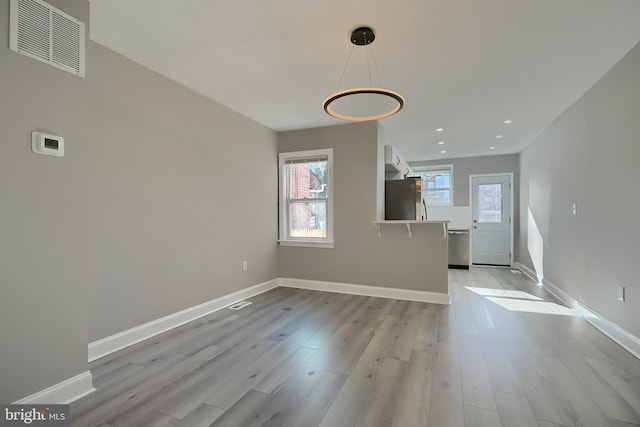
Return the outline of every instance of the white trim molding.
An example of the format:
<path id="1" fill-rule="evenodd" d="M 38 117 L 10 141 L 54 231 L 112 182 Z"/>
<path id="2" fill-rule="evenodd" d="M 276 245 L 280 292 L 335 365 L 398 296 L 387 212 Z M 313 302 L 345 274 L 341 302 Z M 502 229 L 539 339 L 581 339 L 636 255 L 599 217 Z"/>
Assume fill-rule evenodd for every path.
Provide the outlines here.
<path id="1" fill-rule="evenodd" d="M 125 348 L 209 314 L 240 301 L 273 289 L 279 286 L 350 294 L 442 304 L 450 304 L 449 294 L 443 293 L 350 284 L 285 278 L 277 278 L 209 301 L 129 329 L 90 343 L 88 347 L 88 358 L 90 362 Z"/>
<path id="2" fill-rule="evenodd" d="M 575 310 L 577 314 L 584 318 L 594 326 L 635 356 L 636 358 L 640 359 L 640 339 L 609 320 L 576 301 L 576 305 Z"/>
<path id="3" fill-rule="evenodd" d="M 92 375 L 90 371 L 86 371 L 82 373 L 17 401 L 13 404 L 69 404 L 95 391 L 92 384 Z"/>
<path id="4" fill-rule="evenodd" d="M 341 283 L 287 278 L 280 278 L 279 285 L 283 287 L 288 287 L 330 292 L 343 293 L 357 295 L 413 301 L 442 304 L 450 305 L 450 299 L 448 293 L 442 293 L 404 289 Z"/>
<path id="5" fill-rule="evenodd" d="M 577 301 L 571 296 L 561 289 L 549 281 L 545 278 L 542 279 L 542 283 L 538 283 L 538 280 L 536 272 L 527 266 L 521 263 L 517 262 L 513 264 L 515 268 L 516 268 L 539 285 L 545 289 L 560 301 L 569 307 L 575 310 L 575 305 Z"/>
<path id="6" fill-rule="evenodd" d="M 288 246 L 330 248 L 334 248 L 334 205 L 333 148 L 289 152 L 279 152 L 278 157 L 279 189 L 279 238 L 278 242 L 280 246 Z M 325 160 L 327 164 L 326 175 L 327 193 L 326 197 L 290 199 L 289 194 L 290 179 L 288 165 L 299 163 L 307 163 Z M 314 201 L 318 203 L 324 202 L 326 209 L 326 237 L 296 237 L 290 236 L 290 215 L 289 208 L 292 202 L 303 202 Z"/>
<path id="7" fill-rule="evenodd" d="M 278 278 L 255 285 L 186 309 L 112 335 L 89 343 L 88 348 L 88 358 L 90 362 L 159 334 L 165 332 L 240 301 L 278 287 Z"/>
<path id="8" fill-rule="evenodd" d="M 515 212 L 514 208 L 515 204 L 514 195 L 514 172 L 505 172 L 503 173 L 471 174 L 469 176 L 469 213 L 470 217 L 469 219 L 471 226 L 473 222 L 473 178 L 493 176 L 509 176 L 510 212 L 510 249 L 509 247 L 510 255 L 509 257 L 510 261 L 510 266 L 514 266 L 515 244 Z M 469 234 L 469 259 L 470 265 L 474 266 L 473 261 L 473 228 L 471 228 Z"/>
<path id="9" fill-rule="evenodd" d="M 603 333 L 639 359 L 640 359 L 640 339 L 583 304 L 551 282 L 544 278 L 541 283 L 537 283 L 541 286 L 574 311 L 576 315 L 582 317 Z M 535 272 L 527 266 L 518 262 L 514 266 L 536 282 L 538 282 L 537 276 Z"/>

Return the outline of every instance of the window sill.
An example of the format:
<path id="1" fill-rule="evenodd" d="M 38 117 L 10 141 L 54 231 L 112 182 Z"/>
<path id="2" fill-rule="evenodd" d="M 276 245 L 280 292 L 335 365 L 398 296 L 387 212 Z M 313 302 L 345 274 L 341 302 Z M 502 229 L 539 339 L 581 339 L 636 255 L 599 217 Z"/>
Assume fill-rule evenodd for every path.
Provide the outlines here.
<path id="1" fill-rule="evenodd" d="M 304 247 L 323 248 L 334 248 L 334 242 L 327 242 L 305 241 L 278 240 L 280 246 Z"/>

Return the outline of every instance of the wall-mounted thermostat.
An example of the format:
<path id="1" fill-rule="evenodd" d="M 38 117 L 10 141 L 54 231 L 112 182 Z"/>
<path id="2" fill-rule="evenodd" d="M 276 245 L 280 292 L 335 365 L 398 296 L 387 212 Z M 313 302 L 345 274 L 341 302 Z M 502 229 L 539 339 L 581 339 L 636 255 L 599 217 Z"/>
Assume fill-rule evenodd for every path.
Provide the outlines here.
<path id="1" fill-rule="evenodd" d="M 55 156 L 60 157 L 64 157 L 64 138 L 57 136 L 34 131 L 32 133 L 32 151 L 35 153 Z"/>

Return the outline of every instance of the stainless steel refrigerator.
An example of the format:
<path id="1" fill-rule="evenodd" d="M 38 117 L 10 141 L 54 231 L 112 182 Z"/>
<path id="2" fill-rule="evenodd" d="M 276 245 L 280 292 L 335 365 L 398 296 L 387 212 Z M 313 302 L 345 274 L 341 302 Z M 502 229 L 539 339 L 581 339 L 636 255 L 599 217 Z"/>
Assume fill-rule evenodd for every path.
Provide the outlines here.
<path id="1" fill-rule="evenodd" d="M 385 220 L 426 220 L 426 211 L 423 207 L 421 188 L 421 177 L 411 177 L 403 180 L 389 180 L 385 181 Z"/>

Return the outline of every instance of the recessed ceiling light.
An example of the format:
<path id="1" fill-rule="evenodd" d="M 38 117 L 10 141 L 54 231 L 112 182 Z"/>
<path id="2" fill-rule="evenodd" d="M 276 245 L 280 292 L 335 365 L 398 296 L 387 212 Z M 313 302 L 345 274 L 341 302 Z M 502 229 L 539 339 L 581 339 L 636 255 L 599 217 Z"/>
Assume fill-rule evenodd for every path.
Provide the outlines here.
<path id="1" fill-rule="evenodd" d="M 439 141 L 438 143 L 439 145 L 443 145 L 446 143 L 443 141 Z"/>
<path id="2" fill-rule="evenodd" d="M 440 152 L 441 154 L 445 154 L 446 152 L 446 150 L 441 150 Z"/>
<path id="3" fill-rule="evenodd" d="M 489 149 L 491 150 L 493 150 L 497 147 L 493 146 L 490 146 Z"/>
<path id="4" fill-rule="evenodd" d="M 437 127 L 436 132 L 441 132 L 445 129 L 441 128 L 438 128 Z"/>
<path id="5" fill-rule="evenodd" d="M 503 123 L 505 124 L 509 124 L 512 123 L 512 120 L 510 119 L 506 120 L 505 119 Z"/>
<path id="6" fill-rule="evenodd" d="M 496 135 L 496 139 L 500 139 L 503 138 L 503 135 Z"/>

